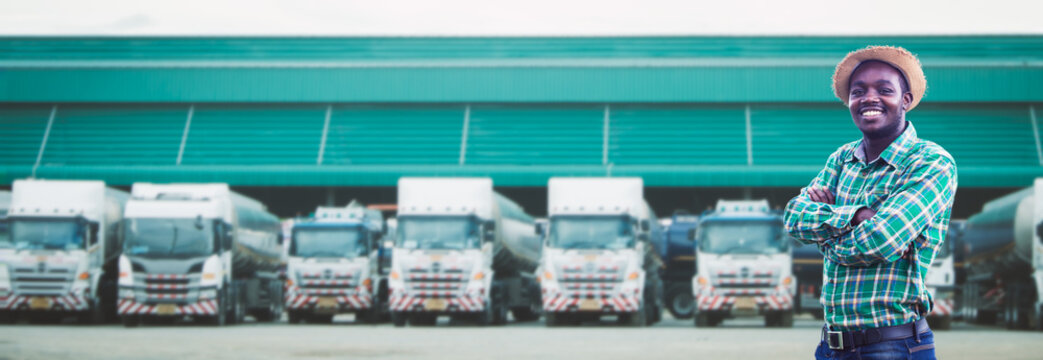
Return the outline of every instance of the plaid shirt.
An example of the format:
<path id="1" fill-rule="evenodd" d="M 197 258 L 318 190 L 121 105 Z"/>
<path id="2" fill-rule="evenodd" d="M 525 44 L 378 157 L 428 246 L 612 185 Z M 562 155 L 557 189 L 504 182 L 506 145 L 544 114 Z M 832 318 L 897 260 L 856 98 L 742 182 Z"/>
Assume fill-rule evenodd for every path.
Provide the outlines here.
<path id="1" fill-rule="evenodd" d="M 827 324 L 834 330 L 845 331 L 906 324 L 931 311 L 932 299 L 925 286 L 926 272 L 937 253 L 948 229 L 951 207 L 957 184 L 955 163 L 950 154 L 937 144 L 918 138 L 911 122 L 907 122 L 907 129 L 873 162 L 867 164 L 861 140 L 843 145 L 828 158 L 825 167 L 808 187 L 827 188 L 835 194 L 836 204 L 825 204 L 811 201 L 806 188 L 786 205 L 785 226 L 790 235 L 805 243 L 816 244 L 824 255 L 824 275 L 821 300 Z M 850 222 L 856 211 L 864 206 L 877 211 L 876 215 L 857 226 L 851 226 Z"/>

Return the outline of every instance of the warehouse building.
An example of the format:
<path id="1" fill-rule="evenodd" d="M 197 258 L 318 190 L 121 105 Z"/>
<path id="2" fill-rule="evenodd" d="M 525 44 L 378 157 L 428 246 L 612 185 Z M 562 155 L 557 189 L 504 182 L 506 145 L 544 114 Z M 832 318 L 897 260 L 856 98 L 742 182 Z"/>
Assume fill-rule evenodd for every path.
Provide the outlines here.
<path id="1" fill-rule="evenodd" d="M 226 182 L 262 200 L 282 217 L 308 211 L 318 203 L 345 203 L 353 197 L 368 203 L 394 202 L 394 186 L 400 176 L 493 176 L 496 185 L 537 215 L 545 211 L 546 183 L 550 176 L 642 176 L 652 203 L 661 214 L 681 208 L 699 211 L 720 197 L 767 197 L 780 206 L 815 175 L 833 149 L 860 136 L 846 108 L 831 95 L 830 80 L 834 65 L 849 51 L 872 44 L 900 45 L 920 55 L 930 87 L 922 104 L 908 115 L 921 136 L 947 148 L 957 160 L 960 186 L 954 217 L 964 217 L 979 210 L 982 203 L 1043 175 L 1039 117 L 1043 107 L 1043 36 L 967 36 L 961 37 L 693 37 L 489 38 L 184 38 L 42 37 L 0 38 L 0 176 L 4 185 L 22 177 L 100 179 L 121 187 L 136 182 Z"/>

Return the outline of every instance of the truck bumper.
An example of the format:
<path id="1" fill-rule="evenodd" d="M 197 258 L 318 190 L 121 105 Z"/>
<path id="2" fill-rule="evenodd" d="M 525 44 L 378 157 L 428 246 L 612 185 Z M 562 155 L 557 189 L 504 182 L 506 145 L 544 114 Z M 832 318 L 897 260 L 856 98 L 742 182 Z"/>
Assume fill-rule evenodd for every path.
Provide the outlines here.
<path id="1" fill-rule="evenodd" d="M 129 298 L 121 298 L 118 302 L 117 311 L 120 316 L 139 315 L 172 316 L 201 315 L 210 316 L 218 314 L 218 303 L 216 299 L 204 300 L 188 303 L 142 303 Z"/>
<path id="2" fill-rule="evenodd" d="M 449 313 L 480 312 L 485 310 L 485 297 L 478 295 L 465 295 L 451 296 L 424 294 L 404 294 L 397 292 L 392 292 L 389 302 L 389 307 L 391 311 L 400 312 L 426 312 Z"/>
<path id="3" fill-rule="evenodd" d="M 543 310 L 549 312 L 583 312 L 613 314 L 618 313 L 630 313 L 638 311 L 641 305 L 641 300 L 637 297 L 629 297 L 620 295 L 604 298 L 582 298 L 572 297 L 560 293 L 556 294 L 544 294 L 543 299 Z"/>
<path id="4" fill-rule="evenodd" d="M 698 296 L 696 300 L 697 310 L 701 312 L 718 311 L 736 312 L 747 311 L 755 312 L 778 311 L 793 310 L 793 300 L 791 295 L 786 294 L 784 295 L 739 296 L 719 295 Z"/>
<path id="5" fill-rule="evenodd" d="M 52 311 L 56 312 L 73 311 L 84 311 L 90 309 L 90 304 L 86 296 L 82 294 L 70 293 L 65 295 L 24 295 L 12 294 L 5 296 L 0 296 L 0 310 L 9 311 Z"/>
<path id="6" fill-rule="evenodd" d="M 285 304 L 287 309 L 296 311 L 305 310 L 316 311 L 345 312 L 370 309 L 372 306 L 372 296 L 367 294 L 315 295 L 297 292 L 294 292 L 285 294 Z"/>
<path id="7" fill-rule="evenodd" d="M 952 316 L 954 307 L 954 301 L 951 297 L 946 299 L 938 299 L 934 301 L 933 307 L 931 311 L 927 316 L 938 317 L 945 317 Z"/>

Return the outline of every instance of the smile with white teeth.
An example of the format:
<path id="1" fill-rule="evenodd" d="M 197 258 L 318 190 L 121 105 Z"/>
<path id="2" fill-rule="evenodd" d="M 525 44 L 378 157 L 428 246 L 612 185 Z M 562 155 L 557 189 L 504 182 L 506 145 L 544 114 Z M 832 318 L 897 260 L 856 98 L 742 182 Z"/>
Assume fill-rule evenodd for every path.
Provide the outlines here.
<path id="1" fill-rule="evenodd" d="M 867 111 L 863 111 L 861 115 L 865 117 L 871 117 L 876 116 L 881 114 L 881 111 L 877 110 L 865 110 Z"/>

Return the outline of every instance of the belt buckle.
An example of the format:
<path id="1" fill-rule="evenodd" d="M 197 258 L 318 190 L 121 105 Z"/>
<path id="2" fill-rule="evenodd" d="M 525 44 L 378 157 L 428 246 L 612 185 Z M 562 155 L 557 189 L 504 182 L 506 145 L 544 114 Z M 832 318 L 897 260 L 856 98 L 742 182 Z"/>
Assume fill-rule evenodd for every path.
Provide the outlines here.
<path id="1" fill-rule="evenodd" d="M 826 340 L 827 344 L 831 350 L 841 350 L 844 348 L 843 337 L 843 333 L 839 331 L 826 331 Z"/>

